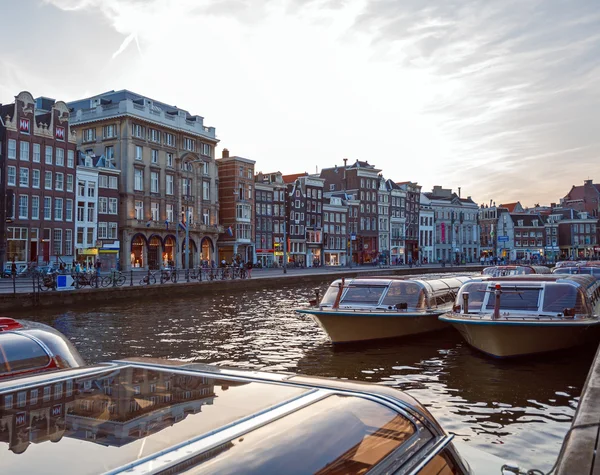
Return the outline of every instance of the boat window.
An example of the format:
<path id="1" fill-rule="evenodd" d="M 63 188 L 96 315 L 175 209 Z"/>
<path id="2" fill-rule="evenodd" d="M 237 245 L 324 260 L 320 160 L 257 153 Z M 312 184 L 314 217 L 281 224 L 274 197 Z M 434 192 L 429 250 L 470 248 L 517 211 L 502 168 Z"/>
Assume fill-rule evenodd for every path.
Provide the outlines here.
<path id="1" fill-rule="evenodd" d="M 388 287 L 382 286 L 359 285 L 361 286 L 350 285 L 343 297 L 341 303 L 346 304 L 352 303 L 353 304 L 377 304 L 379 301 L 384 291 Z"/>
<path id="2" fill-rule="evenodd" d="M 233 473 L 262 474 L 300 474 L 311 473 L 328 474 L 365 473 L 409 439 L 415 432 L 416 428 L 408 419 L 392 410 L 377 403 L 356 397 L 340 396 L 330 396 L 318 402 L 223 444 L 211 451 L 211 458 L 204 460 L 191 469 L 186 467 L 189 474 Z"/>
<path id="3" fill-rule="evenodd" d="M 533 311 L 538 310 L 539 304 L 539 297 L 541 292 L 541 288 L 510 286 L 502 286 L 502 293 L 500 299 L 500 309 L 512 310 Z M 486 307 L 489 310 L 493 310 L 495 306 L 495 296 L 491 294 Z M 489 290 L 493 292 L 493 288 Z"/>
<path id="4" fill-rule="evenodd" d="M 50 358 L 41 346 L 33 340 L 23 335 L 9 333 L 2 336 L 0 340 L 0 373 L 23 371 L 44 367 L 50 363 Z"/>
<path id="5" fill-rule="evenodd" d="M 488 284 L 484 282 L 474 283 L 466 284 L 462 287 L 458 294 L 456 301 L 456 305 L 463 305 L 463 294 L 467 291 L 469 294 L 469 304 L 468 302 L 469 310 L 474 312 L 481 311 L 482 306 L 487 292 L 487 288 Z"/>
<path id="6" fill-rule="evenodd" d="M 426 308 L 425 292 L 419 284 L 408 281 L 401 282 L 393 282 L 390 287 L 381 305 L 394 306 L 400 303 L 406 303 L 408 308 Z"/>
<path id="7" fill-rule="evenodd" d="M 341 283 L 341 281 L 337 281 L 330 285 L 325 294 L 319 304 L 325 306 L 330 306 L 334 304 L 339 290 L 339 286 Z"/>
<path id="8" fill-rule="evenodd" d="M 419 475 L 459 475 L 463 473 L 454 459 L 451 453 L 446 449 L 439 453 L 427 463 L 428 464 L 419 471 Z"/>
<path id="9" fill-rule="evenodd" d="M 543 311 L 557 313 L 562 313 L 566 309 L 575 309 L 576 314 L 588 313 L 587 305 L 584 301 L 583 297 L 578 288 L 568 284 L 554 283 L 548 283 L 545 287 L 543 307 Z"/>

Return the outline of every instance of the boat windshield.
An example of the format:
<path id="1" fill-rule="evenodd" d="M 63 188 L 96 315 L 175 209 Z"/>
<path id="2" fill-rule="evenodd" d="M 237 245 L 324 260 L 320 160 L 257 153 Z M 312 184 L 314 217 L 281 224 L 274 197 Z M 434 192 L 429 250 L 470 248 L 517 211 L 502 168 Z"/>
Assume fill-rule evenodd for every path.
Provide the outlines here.
<path id="1" fill-rule="evenodd" d="M 467 292 L 469 296 L 468 305 L 469 309 L 467 310 L 474 312 L 481 311 L 482 305 L 487 292 L 486 291 L 488 286 L 487 282 L 478 282 L 474 283 L 468 283 L 464 285 L 460 290 L 457 297 L 456 303 L 459 305 L 463 305 L 463 295 Z"/>
<path id="2" fill-rule="evenodd" d="M 0 340 L 0 374 L 14 372 L 30 370 L 44 367 L 50 363 L 50 357 L 38 343 L 32 339 L 20 334 L 12 333 L 8 333 Z"/>
<path id="3" fill-rule="evenodd" d="M 502 285 L 502 292 L 500 300 L 500 310 L 538 311 L 540 296 L 542 289 L 541 287 L 527 287 L 512 285 Z M 493 310 L 495 306 L 495 298 L 491 294 L 486 307 L 487 310 Z M 489 290 L 493 293 L 493 283 Z"/>
<path id="4" fill-rule="evenodd" d="M 573 285 L 562 283 L 546 283 L 545 288 L 543 306 L 543 311 L 555 313 L 563 313 L 565 309 L 575 309 L 575 313 L 580 314 L 586 314 L 591 312 L 581 292 Z"/>
<path id="5" fill-rule="evenodd" d="M 378 304 L 387 286 L 359 285 L 350 285 L 342 298 L 341 303 L 344 304 L 370 304 L 374 305 Z"/>
<path id="6" fill-rule="evenodd" d="M 395 306 L 401 303 L 406 303 L 408 308 L 421 309 L 426 307 L 426 299 L 425 292 L 421 286 L 415 282 L 405 281 L 399 281 L 391 284 L 382 304 L 386 306 Z"/>
<path id="7" fill-rule="evenodd" d="M 489 267 L 483 270 L 482 274 L 491 276 L 495 277 L 508 276 L 518 275 L 531 274 L 533 270 L 529 267 L 515 266 L 513 267 Z"/>
<path id="8" fill-rule="evenodd" d="M 562 266 L 564 267 L 554 269 L 554 273 L 567 274 L 585 274 L 597 276 L 600 276 L 600 267 L 570 267 Z"/>
<path id="9" fill-rule="evenodd" d="M 222 444 L 211 450 L 211 457 L 204 460 L 187 472 L 193 474 L 231 473 L 292 474 L 316 473 L 323 474 L 365 473 L 409 439 L 416 431 L 415 426 L 403 416 L 380 404 L 357 397 L 341 396 L 331 396 L 264 426 Z"/>
<path id="10" fill-rule="evenodd" d="M 332 306 L 335 302 L 338 293 L 340 288 L 341 280 L 335 282 L 330 285 L 325 294 L 320 302 L 320 305 L 325 306 Z"/>

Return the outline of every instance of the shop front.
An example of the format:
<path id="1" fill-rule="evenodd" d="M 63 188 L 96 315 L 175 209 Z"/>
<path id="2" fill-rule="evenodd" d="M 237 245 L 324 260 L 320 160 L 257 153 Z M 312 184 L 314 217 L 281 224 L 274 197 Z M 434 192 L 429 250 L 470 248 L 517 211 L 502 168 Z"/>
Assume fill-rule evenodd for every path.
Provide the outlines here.
<path id="1" fill-rule="evenodd" d="M 334 250 L 324 250 L 324 262 L 325 266 L 342 266 L 346 265 L 346 254 L 344 251 Z"/>
<path id="2" fill-rule="evenodd" d="M 85 267 L 89 269 L 90 268 L 95 268 L 96 259 L 98 255 L 98 248 L 87 248 L 85 249 L 77 249 L 77 253 L 76 260 Z"/>
<path id="3" fill-rule="evenodd" d="M 319 245 L 314 245 L 308 244 L 307 249 L 307 257 L 306 261 L 308 267 L 320 267 L 322 264 L 322 251 Z"/>
<path id="4" fill-rule="evenodd" d="M 260 249 L 260 248 L 256 250 L 256 262 L 259 266 L 264 268 L 269 267 L 273 267 L 275 259 L 275 249 Z"/>

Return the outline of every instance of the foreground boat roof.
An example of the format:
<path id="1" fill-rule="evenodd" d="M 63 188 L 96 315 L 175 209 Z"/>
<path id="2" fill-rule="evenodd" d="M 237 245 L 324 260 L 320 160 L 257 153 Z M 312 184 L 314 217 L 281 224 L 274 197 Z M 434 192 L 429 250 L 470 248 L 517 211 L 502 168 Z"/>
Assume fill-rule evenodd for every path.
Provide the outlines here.
<path id="1" fill-rule="evenodd" d="M 433 446 L 449 439 L 425 409 L 405 393 L 386 387 L 284 374 L 261 373 L 157 360 L 136 359 L 24 377 L 0 382 L 0 466 L 3 473 L 167 473 L 176 473 L 194 467 L 195 473 L 238 472 L 240 466 L 268 467 L 272 474 L 287 463 L 318 470 L 340 460 L 365 466 L 382 461 L 391 471 L 423 460 L 412 460 L 426 446 Z M 295 449 L 302 446 L 312 455 L 290 461 L 303 452 Z M 277 443 L 287 439 L 283 453 L 277 454 Z M 407 454 L 389 458 L 404 446 Z M 376 429 L 359 438 L 362 428 Z M 333 428 L 340 436 L 331 438 Z"/>

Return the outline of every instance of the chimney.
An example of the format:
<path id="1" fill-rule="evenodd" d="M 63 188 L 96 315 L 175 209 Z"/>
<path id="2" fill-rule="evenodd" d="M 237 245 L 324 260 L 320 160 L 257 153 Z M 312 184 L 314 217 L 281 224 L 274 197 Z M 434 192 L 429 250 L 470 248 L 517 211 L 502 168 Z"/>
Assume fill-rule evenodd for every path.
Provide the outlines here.
<path id="1" fill-rule="evenodd" d="M 460 199 L 461 196 L 461 187 L 458 187 L 458 195 Z"/>
<path id="2" fill-rule="evenodd" d="M 347 178 L 346 174 L 347 164 L 348 159 L 346 158 L 343 159 L 344 165 L 344 172 L 343 177 L 344 187 L 344 191 L 347 190 Z"/>
<path id="3" fill-rule="evenodd" d="M 589 180 L 584 180 L 584 185 L 591 185 L 593 184 L 593 180 L 591 179 L 587 179 Z"/>
<path id="4" fill-rule="evenodd" d="M 222 151 L 222 158 L 229 158 L 229 150 L 226 148 L 225 147 Z"/>

